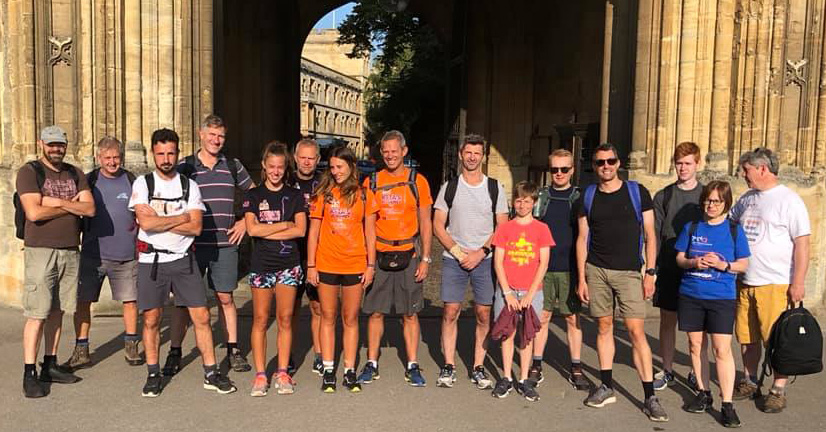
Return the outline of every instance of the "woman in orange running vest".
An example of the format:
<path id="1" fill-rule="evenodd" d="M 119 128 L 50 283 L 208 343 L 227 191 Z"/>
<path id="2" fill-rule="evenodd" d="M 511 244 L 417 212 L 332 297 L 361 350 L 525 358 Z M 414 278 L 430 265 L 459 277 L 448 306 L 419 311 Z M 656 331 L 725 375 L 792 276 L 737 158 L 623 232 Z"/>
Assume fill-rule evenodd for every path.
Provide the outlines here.
<path id="1" fill-rule="evenodd" d="M 310 225 L 308 240 L 308 250 L 307 281 L 318 287 L 322 316 L 320 334 L 323 365 L 322 391 L 330 393 L 336 390 L 336 380 L 334 368 L 335 326 L 337 318 L 339 293 L 342 299 L 344 386 L 353 393 L 361 390 L 355 371 L 355 363 L 358 346 L 358 317 L 364 287 L 372 283 L 375 267 L 375 225 L 378 208 L 372 191 L 359 185 L 355 156 L 349 148 L 343 146 L 332 149 L 329 161 L 329 170 L 324 175 L 311 200 Z"/>

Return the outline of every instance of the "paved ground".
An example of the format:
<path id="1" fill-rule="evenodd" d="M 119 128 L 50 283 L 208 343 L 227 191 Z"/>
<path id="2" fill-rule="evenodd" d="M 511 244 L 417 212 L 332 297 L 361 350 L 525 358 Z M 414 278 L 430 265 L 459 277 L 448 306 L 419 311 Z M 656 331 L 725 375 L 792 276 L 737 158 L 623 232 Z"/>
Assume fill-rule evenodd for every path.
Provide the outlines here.
<path id="1" fill-rule="evenodd" d="M 617 362 L 614 375 L 620 394 L 618 403 L 599 410 L 583 407 L 584 394 L 569 387 L 559 372 L 568 359 L 563 344 L 562 321 L 555 321 L 546 356 L 546 380 L 539 389 L 542 400 L 533 404 L 514 394 L 503 400 L 493 399 L 488 392 L 475 390 L 466 378 L 471 346 L 469 337 L 473 323 L 469 320 L 461 321 L 459 380 L 453 390 L 434 387 L 440 359 L 438 318 L 423 318 L 423 342 L 419 351 L 428 382 L 427 388 L 412 388 L 405 385 L 397 345 L 401 336 L 398 324 L 388 325 L 381 363 L 382 379 L 366 386 L 361 394 L 321 394 L 318 377 L 311 373 L 306 315 L 297 338 L 298 357 L 305 359 L 297 374 L 298 389 L 293 396 L 248 397 L 252 373 L 230 374 L 239 387 L 239 393 L 223 396 L 201 389 L 201 367 L 195 351 L 189 352 L 194 343 L 191 335 L 185 345 L 187 367 L 167 385 L 160 398 L 148 399 L 139 396 L 146 372 L 144 367 L 127 367 L 121 352 L 121 320 L 117 317 L 97 317 L 94 322 L 92 342 L 95 367 L 78 372 L 84 381 L 73 385 L 54 385 L 48 398 L 28 401 L 22 396 L 20 364 L 22 317 L 18 310 L 0 308 L 0 400 L 0 431 L 42 431 L 267 430 L 503 430 L 624 430 L 689 431 L 701 429 L 722 430 L 712 415 L 684 413 L 680 408 L 691 394 L 681 385 L 659 393 L 672 419 L 667 423 L 651 423 L 640 413 L 641 386 L 632 367 L 626 333 L 617 331 Z M 826 431 L 826 413 L 822 407 L 826 394 L 826 375 L 801 378 L 789 388 L 790 409 L 779 415 L 760 414 L 751 402 L 741 402 L 736 405 L 746 428 L 750 430 Z M 592 378 L 597 372 L 593 322 L 585 321 L 586 338 L 583 359 Z M 69 329 L 59 354 L 64 361 L 69 354 L 73 333 Z M 242 316 L 242 334 L 248 331 L 251 319 Z M 165 321 L 162 352 L 168 349 L 168 334 Z M 657 321 L 647 322 L 648 335 L 655 334 Z M 682 352 L 677 359 L 680 364 L 687 365 L 688 357 Z M 492 353 L 488 366 L 491 370 L 499 354 Z M 268 334 L 274 351 L 275 328 Z M 688 368 L 679 365 L 677 373 L 685 373 Z M 650 337 L 651 346 L 656 349 L 657 339 Z"/>

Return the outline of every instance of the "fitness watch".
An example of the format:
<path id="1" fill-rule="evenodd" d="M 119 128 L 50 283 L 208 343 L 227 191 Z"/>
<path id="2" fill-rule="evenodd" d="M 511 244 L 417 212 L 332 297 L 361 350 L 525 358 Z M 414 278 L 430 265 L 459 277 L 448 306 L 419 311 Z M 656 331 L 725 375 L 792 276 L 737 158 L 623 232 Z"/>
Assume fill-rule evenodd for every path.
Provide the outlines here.
<path id="1" fill-rule="evenodd" d="M 656 276 L 657 274 L 657 269 L 656 267 L 654 268 L 649 268 L 645 269 L 645 274 L 651 276 Z"/>

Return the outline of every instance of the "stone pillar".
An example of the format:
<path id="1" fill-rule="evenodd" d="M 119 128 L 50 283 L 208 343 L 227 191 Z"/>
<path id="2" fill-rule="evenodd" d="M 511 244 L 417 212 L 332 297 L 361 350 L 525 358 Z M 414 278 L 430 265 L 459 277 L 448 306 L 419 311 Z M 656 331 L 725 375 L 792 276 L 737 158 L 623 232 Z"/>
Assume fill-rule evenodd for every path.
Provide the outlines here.
<path id="1" fill-rule="evenodd" d="M 734 29 L 734 18 L 735 0 L 718 0 L 716 22 L 717 22 L 714 43 L 714 70 L 713 75 L 709 149 L 706 158 L 706 169 L 721 172 L 728 172 L 728 149 L 730 134 L 732 57 L 733 41 L 731 35 Z"/>

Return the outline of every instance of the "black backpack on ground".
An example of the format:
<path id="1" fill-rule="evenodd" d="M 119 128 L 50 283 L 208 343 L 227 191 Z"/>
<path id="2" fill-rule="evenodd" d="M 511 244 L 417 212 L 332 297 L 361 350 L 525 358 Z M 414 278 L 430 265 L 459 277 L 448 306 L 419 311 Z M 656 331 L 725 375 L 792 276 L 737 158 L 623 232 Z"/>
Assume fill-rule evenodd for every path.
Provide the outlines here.
<path id="1" fill-rule="evenodd" d="M 15 222 L 15 234 L 17 238 L 23 240 L 25 235 L 26 215 L 19 197 L 19 195 L 16 191 L 13 195 L 13 204 L 15 212 L 14 220 Z M 39 160 L 26 162 L 34 169 L 37 187 L 41 190 L 45 182 L 46 176 L 45 169 Z M 64 162 L 62 164 L 64 170 L 68 171 L 74 181 L 76 186 L 80 183 L 77 172 L 74 166 Z"/>
<path id="2" fill-rule="evenodd" d="M 763 366 L 758 383 L 758 392 L 762 385 L 764 378 L 774 372 L 787 376 L 807 375 L 821 372 L 823 368 L 822 360 L 823 338 L 820 327 L 816 320 L 808 310 L 804 308 L 802 303 L 797 307 L 793 307 L 784 311 L 773 324 L 767 345 Z"/>

